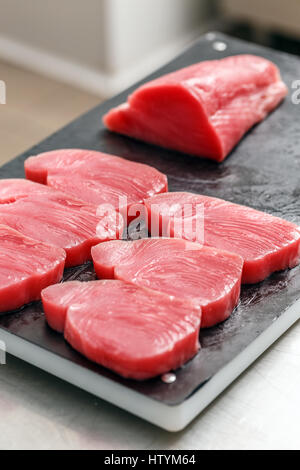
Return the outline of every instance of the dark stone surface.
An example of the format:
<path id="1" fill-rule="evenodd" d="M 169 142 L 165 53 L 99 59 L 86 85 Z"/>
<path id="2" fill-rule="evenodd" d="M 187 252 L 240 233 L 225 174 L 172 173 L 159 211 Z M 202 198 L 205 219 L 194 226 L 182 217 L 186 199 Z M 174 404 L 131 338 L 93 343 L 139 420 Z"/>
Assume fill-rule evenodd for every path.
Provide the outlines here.
<path id="1" fill-rule="evenodd" d="M 253 128 L 221 165 L 208 161 L 165 150 L 110 133 L 104 129 L 101 123 L 101 116 L 110 108 L 126 100 L 126 95 L 136 87 L 132 88 L 100 105 L 5 166 L 0 171 L 0 178 L 24 176 L 23 162 L 29 155 L 52 149 L 74 147 L 94 149 L 122 156 L 128 159 L 147 163 L 168 174 L 170 191 L 182 190 L 192 191 L 222 198 L 269 212 L 300 224 L 300 127 L 298 122 L 300 106 L 293 104 L 290 97 L 263 122 Z M 258 285 L 243 287 L 239 306 L 229 319 L 216 327 L 201 332 L 201 349 L 197 356 L 177 372 L 177 381 L 171 385 L 163 384 L 159 378 L 141 383 L 124 380 L 107 370 L 91 363 L 72 350 L 63 339 L 46 325 L 40 302 L 30 305 L 17 312 L 1 316 L 0 327 L 27 340 L 107 377 L 139 392 L 168 404 L 180 403 L 190 395 L 247 346 L 288 309 L 300 296 L 300 268 L 278 273 Z M 192 47 L 172 62 L 147 78 L 153 78 L 162 74 L 205 59 L 213 59 L 240 53 L 251 53 L 263 56 L 275 62 L 280 68 L 284 80 L 292 93 L 291 82 L 300 78 L 300 62 L 298 58 L 228 37 L 217 33 L 217 39 L 225 41 L 228 46 L 224 52 L 217 52 L 212 47 L 212 42 L 203 37 Z M 95 275 L 91 264 L 65 271 L 65 279 L 94 279 Z"/>

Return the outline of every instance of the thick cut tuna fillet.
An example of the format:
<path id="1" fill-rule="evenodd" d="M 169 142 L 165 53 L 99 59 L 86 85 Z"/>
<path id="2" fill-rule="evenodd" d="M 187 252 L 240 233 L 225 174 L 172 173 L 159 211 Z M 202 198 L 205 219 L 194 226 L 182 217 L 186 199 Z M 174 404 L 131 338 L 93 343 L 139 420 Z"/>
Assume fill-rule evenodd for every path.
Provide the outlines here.
<path id="1" fill-rule="evenodd" d="M 49 324 L 60 331 L 64 330 L 64 336 L 71 346 L 89 359 L 126 377 L 140 380 L 149 378 L 179 367 L 195 355 L 199 347 L 198 339 L 201 314 L 197 308 L 192 305 L 181 300 L 173 299 L 168 296 L 145 290 L 133 285 L 119 281 L 108 280 L 83 283 L 76 281 L 56 285 L 43 291 L 42 298 L 46 317 Z"/>
<path id="2" fill-rule="evenodd" d="M 17 200 L 32 194 L 38 194 L 43 195 L 48 194 L 53 192 L 52 188 L 48 187 L 44 185 L 38 184 L 28 180 L 19 178 L 21 179 L 0 179 L 0 204 L 6 204 L 14 202 Z"/>
<path id="3" fill-rule="evenodd" d="M 297 225 L 269 214 L 223 200 L 196 194 L 175 192 L 151 198 L 145 201 L 152 233 L 157 231 L 158 224 L 160 232 L 165 235 L 166 231 L 170 237 L 180 237 L 192 241 L 199 240 L 195 226 L 198 219 L 198 231 L 203 230 L 200 234 L 205 245 L 233 252 L 241 256 L 244 260 L 242 283 L 255 283 L 263 280 L 273 272 L 296 266 L 300 259 L 300 231 Z"/>
<path id="4" fill-rule="evenodd" d="M 239 299 L 243 261 L 241 257 L 236 255 L 212 248 L 204 247 L 195 243 L 177 239 L 144 239 L 131 242 L 115 241 L 105 243 L 92 248 L 92 257 L 98 278 L 112 277 L 173 296 L 193 303 L 202 308 L 202 318 L 201 327 L 208 327 L 216 324 L 226 319 L 231 314 Z"/>
<path id="5" fill-rule="evenodd" d="M 40 299 L 42 289 L 61 280 L 66 256 L 64 250 L 53 246 L 42 243 L 24 236 L 18 232 L 0 224 L 0 312 L 5 312 L 16 309 L 30 302 Z"/>
<path id="6" fill-rule="evenodd" d="M 10 194 L 8 180 L 4 180 L 2 193 L 2 184 L 0 180 L 0 219 L 0 223 L 10 227 L 29 237 L 64 249 L 67 255 L 66 266 L 73 266 L 81 264 L 91 259 L 90 248 L 101 241 L 106 241 L 121 237 L 123 229 L 123 221 L 120 215 L 115 211 L 98 214 L 96 206 L 85 203 L 70 196 L 38 184 L 28 182 L 35 186 L 28 186 L 24 184 L 24 180 L 20 180 L 19 192 L 14 190 L 18 185 L 16 179 L 10 186 L 11 192 Z M 5 197 L 9 203 L 3 203 Z M 28 194 L 26 197 L 26 189 L 28 189 Z"/>
<path id="7" fill-rule="evenodd" d="M 82 303 L 85 301 L 90 302 L 92 297 L 97 290 L 98 282 L 94 281 L 87 282 L 73 281 L 65 282 L 58 285 L 51 286 L 52 288 L 45 289 L 42 293 L 42 298 L 45 315 L 47 322 L 51 328 L 58 332 L 63 333 L 64 331 L 67 311 L 70 306 L 75 303 Z"/>
<path id="8" fill-rule="evenodd" d="M 25 163 L 25 173 L 27 178 L 33 181 L 45 184 L 68 193 L 75 197 L 96 205 L 107 203 L 119 210 L 130 207 L 134 203 L 142 203 L 144 198 L 150 197 L 158 193 L 167 191 L 167 177 L 154 168 L 147 165 L 126 160 L 122 158 L 94 151 L 74 149 L 64 149 L 44 153 L 27 159 Z"/>
<path id="9" fill-rule="evenodd" d="M 127 102 L 108 112 L 104 117 L 104 123 L 110 130 L 167 148 L 218 161 L 222 161 L 248 130 L 256 123 L 260 121 L 281 102 L 287 93 L 287 88 L 281 79 L 278 68 L 271 62 L 261 57 L 249 55 L 240 55 L 217 60 L 201 62 L 156 79 L 141 86 L 129 97 Z"/>

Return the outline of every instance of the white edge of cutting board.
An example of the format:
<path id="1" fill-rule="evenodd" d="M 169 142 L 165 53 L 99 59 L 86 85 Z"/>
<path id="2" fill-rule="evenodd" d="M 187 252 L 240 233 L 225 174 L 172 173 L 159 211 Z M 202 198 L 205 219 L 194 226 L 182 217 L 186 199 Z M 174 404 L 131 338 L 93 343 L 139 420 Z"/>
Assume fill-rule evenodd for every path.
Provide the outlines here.
<path id="1" fill-rule="evenodd" d="M 196 392 L 179 405 L 171 406 L 157 401 L 82 367 L 32 343 L 2 329 L 0 331 L 0 339 L 5 342 L 7 352 L 90 393 L 142 418 L 168 431 L 175 432 L 182 430 L 228 386 L 277 339 L 292 325 L 300 318 L 300 299 L 294 304 L 239 354 L 218 372 Z"/>

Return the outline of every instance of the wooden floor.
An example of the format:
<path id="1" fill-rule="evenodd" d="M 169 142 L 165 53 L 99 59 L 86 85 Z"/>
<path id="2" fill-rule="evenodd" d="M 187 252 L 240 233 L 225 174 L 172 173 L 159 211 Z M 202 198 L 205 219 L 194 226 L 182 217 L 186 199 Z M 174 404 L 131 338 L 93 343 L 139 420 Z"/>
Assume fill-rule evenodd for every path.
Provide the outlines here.
<path id="1" fill-rule="evenodd" d="M 0 104 L 0 165 L 11 159 L 46 137 L 101 101 L 100 97 L 38 75 L 6 63 L 0 62 L 0 79 L 6 83 L 6 105 Z"/>

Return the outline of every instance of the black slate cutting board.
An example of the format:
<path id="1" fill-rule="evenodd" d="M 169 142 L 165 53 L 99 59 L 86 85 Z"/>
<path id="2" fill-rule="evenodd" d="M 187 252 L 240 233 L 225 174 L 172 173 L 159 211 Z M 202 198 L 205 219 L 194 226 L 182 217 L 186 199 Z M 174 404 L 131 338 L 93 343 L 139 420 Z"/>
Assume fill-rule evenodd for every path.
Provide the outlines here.
<path id="1" fill-rule="evenodd" d="M 170 191 L 190 191 L 218 197 L 259 209 L 300 224 L 300 126 L 298 120 L 300 113 L 300 105 L 293 104 L 291 97 L 293 80 L 300 79 L 300 62 L 298 58 L 238 40 L 218 33 L 203 36 L 199 41 L 170 63 L 148 77 L 144 81 L 202 60 L 219 58 L 229 55 L 247 53 L 260 55 L 274 61 L 279 67 L 290 92 L 284 103 L 263 122 L 252 129 L 222 164 L 165 150 L 110 133 L 102 125 L 101 118 L 110 108 L 124 102 L 127 96 L 138 84 L 121 94 L 100 105 L 0 169 L 0 178 L 24 177 L 23 163 L 28 156 L 57 148 L 88 148 L 122 156 L 127 159 L 150 164 L 168 175 Z M 134 390 L 147 397 L 168 405 L 177 405 L 183 402 L 233 359 L 275 322 L 300 298 L 300 268 L 278 273 L 258 285 L 243 287 L 239 306 L 228 320 L 215 327 L 201 332 L 201 349 L 197 356 L 176 373 L 177 380 L 172 384 L 165 384 L 159 378 L 139 383 L 121 378 L 109 371 L 86 360 L 70 348 L 61 336 L 47 327 L 40 302 L 35 303 L 17 312 L 4 315 L 0 317 L 0 334 L 5 331 L 68 360 L 110 380 L 113 386 L 116 382 L 125 386 L 127 391 Z M 76 279 L 85 280 L 96 279 L 91 263 L 77 268 L 68 269 L 65 273 L 65 280 Z M 222 41 L 228 47 L 222 52 L 215 49 L 215 41 Z"/>

